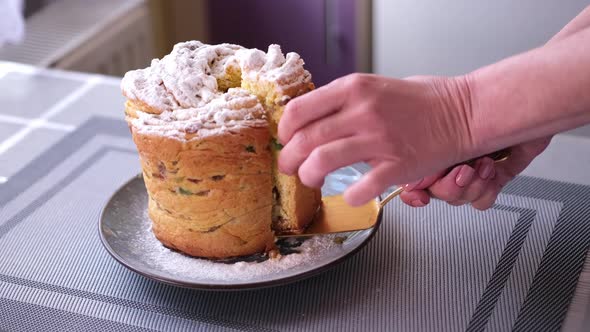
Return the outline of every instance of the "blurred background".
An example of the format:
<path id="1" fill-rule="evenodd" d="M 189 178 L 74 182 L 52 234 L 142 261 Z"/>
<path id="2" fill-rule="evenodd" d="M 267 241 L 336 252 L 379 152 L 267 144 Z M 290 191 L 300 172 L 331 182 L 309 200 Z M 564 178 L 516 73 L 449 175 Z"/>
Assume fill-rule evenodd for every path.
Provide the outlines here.
<path id="1" fill-rule="evenodd" d="M 194 0 L 20 0 L 25 21 L 25 35 L 20 41 L 0 47 L 0 60 L 19 62 L 33 65 L 120 76 L 128 70 L 148 66 L 150 59 L 167 54 L 176 42 L 194 39 L 209 43 L 229 42 L 265 50 L 272 43 L 280 44 L 284 52 L 295 51 L 302 55 L 318 86 L 352 72 L 371 72 L 398 77 L 422 74 L 460 74 L 510 55 L 542 44 L 590 3 L 586 0 L 512 0 L 480 1 L 458 0 L 451 1 L 423 0 Z"/>

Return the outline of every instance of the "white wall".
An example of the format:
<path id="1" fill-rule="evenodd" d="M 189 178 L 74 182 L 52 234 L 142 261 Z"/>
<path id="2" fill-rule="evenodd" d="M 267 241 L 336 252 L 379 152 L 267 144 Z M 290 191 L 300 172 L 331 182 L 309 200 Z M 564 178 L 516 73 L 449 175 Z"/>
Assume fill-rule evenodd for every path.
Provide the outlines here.
<path id="1" fill-rule="evenodd" d="M 396 77 L 403 77 L 420 74 L 443 75 L 454 75 L 468 72 L 476 68 L 496 61 L 510 55 L 541 45 L 557 32 L 583 9 L 590 4 L 589 0 L 373 0 L 374 34 L 374 71 L 379 74 Z"/>

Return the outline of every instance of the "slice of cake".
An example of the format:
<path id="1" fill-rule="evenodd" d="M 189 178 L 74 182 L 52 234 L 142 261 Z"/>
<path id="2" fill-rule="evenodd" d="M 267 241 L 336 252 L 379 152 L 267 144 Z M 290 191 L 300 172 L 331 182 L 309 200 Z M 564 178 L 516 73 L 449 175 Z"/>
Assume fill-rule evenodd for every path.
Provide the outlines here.
<path id="1" fill-rule="evenodd" d="M 303 67 L 303 60 L 295 53 L 283 54 L 278 45 L 271 45 L 267 53 L 230 44 L 208 45 L 195 41 L 177 44 L 171 53 L 160 60 L 153 60 L 149 68 L 127 72 L 122 82 L 122 90 L 127 99 L 125 114 L 135 143 L 138 149 L 149 198 L 148 208 L 155 236 L 165 245 L 193 256 L 219 258 L 246 255 L 272 249 L 274 245 L 274 233 L 300 233 L 313 218 L 321 203 L 320 190 L 305 187 L 296 176 L 287 176 L 278 172 L 277 161 L 281 146 L 277 142 L 277 126 L 286 103 L 290 100 L 313 89 L 310 75 Z"/>
<path id="2" fill-rule="evenodd" d="M 273 229 L 280 233 L 300 233 L 310 221 L 317 210 L 321 195 L 319 191 L 304 186 L 297 176 L 290 176 L 280 173 L 276 162 L 282 146 L 278 141 L 277 128 L 285 106 L 291 99 L 314 89 L 310 73 L 303 68 L 303 62 L 297 53 L 288 53 L 286 59 L 278 45 L 271 45 L 266 54 L 257 49 L 242 51 L 244 55 L 241 57 L 242 77 L 241 86 L 258 97 L 268 115 L 269 128 L 272 138 L 271 145 L 271 151 L 273 155 L 273 210 L 272 221 Z"/>

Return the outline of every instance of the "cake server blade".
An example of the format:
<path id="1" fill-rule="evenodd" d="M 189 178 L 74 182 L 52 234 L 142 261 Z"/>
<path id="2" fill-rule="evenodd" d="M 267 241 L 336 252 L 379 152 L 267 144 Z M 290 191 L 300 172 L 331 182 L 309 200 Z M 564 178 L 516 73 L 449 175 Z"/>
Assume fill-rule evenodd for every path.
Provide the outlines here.
<path id="1" fill-rule="evenodd" d="M 374 200 L 360 207 L 352 207 L 346 203 L 342 195 L 323 197 L 321 207 L 316 217 L 309 227 L 305 230 L 305 235 L 324 234 L 345 232 L 363 230 L 375 226 L 381 209 L 380 203 Z"/>

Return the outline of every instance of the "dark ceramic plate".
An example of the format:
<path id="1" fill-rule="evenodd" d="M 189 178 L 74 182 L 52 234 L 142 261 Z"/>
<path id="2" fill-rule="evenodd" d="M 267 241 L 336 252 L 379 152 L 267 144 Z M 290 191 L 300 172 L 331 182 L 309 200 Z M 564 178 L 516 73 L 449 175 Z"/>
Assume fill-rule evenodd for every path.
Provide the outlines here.
<path id="1" fill-rule="evenodd" d="M 380 213 L 375 227 L 367 230 L 347 233 L 283 240 L 278 243 L 283 256 L 279 261 L 270 259 L 265 255 L 258 255 L 223 261 L 214 261 L 189 257 L 163 247 L 151 232 L 151 222 L 147 214 L 147 194 L 142 177 L 138 176 L 125 183 L 111 198 L 104 208 L 99 221 L 99 231 L 102 242 L 107 251 L 119 262 L 131 270 L 151 279 L 170 284 L 190 288 L 227 290 L 236 289 L 251 289 L 281 285 L 304 279 L 321 273 L 352 256 L 369 242 L 379 227 L 382 217 Z M 322 190 L 324 196 L 339 194 L 362 175 L 351 166 L 337 171 L 329 175 Z"/>

